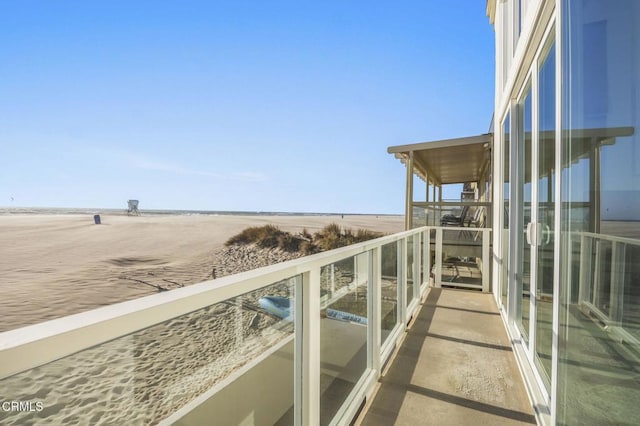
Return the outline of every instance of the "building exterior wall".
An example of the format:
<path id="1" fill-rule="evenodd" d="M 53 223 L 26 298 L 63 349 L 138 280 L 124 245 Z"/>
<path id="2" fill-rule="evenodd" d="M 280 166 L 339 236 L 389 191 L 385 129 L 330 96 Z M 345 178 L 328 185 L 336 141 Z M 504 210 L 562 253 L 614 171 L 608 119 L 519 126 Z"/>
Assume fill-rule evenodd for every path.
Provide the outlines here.
<path id="1" fill-rule="evenodd" d="M 640 383 L 638 379 L 640 363 L 640 134 L 637 130 L 640 117 L 640 4 L 632 0 L 500 0 L 487 2 L 487 10 L 494 25 L 496 38 L 496 68 L 495 123 L 493 158 L 494 193 L 493 236 L 493 290 L 510 336 L 541 424 L 630 424 L 640 417 Z"/>

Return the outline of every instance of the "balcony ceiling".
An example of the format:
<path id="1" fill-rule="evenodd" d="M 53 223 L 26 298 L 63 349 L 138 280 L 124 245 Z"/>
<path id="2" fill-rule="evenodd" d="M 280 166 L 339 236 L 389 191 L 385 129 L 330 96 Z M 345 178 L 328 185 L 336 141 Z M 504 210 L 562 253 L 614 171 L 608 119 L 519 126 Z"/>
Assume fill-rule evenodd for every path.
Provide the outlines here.
<path id="1" fill-rule="evenodd" d="M 424 180 L 438 184 L 447 184 L 471 182 L 478 182 L 485 163 L 489 161 L 493 135 L 489 133 L 476 136 L 427 142 L 389 147 L 388 152 L 394 154 L 405 165 L 410 152 L 414 152 L 414 173 Z M 567 162 L 576 162 L 584 158 L 589 158 L 595 148 L 615 144 L 618 137 L 625 137 L 633 135 L 636 130 L 632 127 L 612 127 L 608 128 L 574 129 L 570 130 L 572 140 L 571 151 L 563 162 L 563 167 L 568 167 Z M 542 145 L 551 147 L 541 150 L 544 154 L 540 161 L 547 165 L 555 163 L 555 151 L 552 147 L 555 140 L 555 131 L 542 131 L 539 136 Z M 525 133 L 525 144 L 530 145 L 531 141 L 531 133 Z M 530 176 L 530 164 L 527 162 L 525 172 Z"/>
<path id="2" fill-rule="evenodd" d="M 426 142 L 389 147 L 388 152 L 393 154 L 406 164 L 410 152 L 414 152 L 414 172 L 424 180 L 438 184 L 447 184 L 471 182 L 476 182 L 480 179 L 480 175 L 485 164 L 490 158 L 490 150 L 492 138 L 492 134 L 482 134 L 482 135 L 460 138 Z"/>

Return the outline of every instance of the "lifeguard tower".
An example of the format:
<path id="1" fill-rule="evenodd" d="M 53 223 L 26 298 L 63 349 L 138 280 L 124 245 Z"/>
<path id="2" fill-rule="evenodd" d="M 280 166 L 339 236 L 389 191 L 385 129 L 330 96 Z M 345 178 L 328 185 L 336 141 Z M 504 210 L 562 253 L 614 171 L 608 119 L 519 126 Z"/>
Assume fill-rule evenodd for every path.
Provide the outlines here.
<path id="1" fill-rule="evenodd" d="M 128 209 L 127 214 L 130 215 L 134 215 L 139 216 L 140 214 L 139 209 L 138 211 L 139 200 L 128 200 Z"/>

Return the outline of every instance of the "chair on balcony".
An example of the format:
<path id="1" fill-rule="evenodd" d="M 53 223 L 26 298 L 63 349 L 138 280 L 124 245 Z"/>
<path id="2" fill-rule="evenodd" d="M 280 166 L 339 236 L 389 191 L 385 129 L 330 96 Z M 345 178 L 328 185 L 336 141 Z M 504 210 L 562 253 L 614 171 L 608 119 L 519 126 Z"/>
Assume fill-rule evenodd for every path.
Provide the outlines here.
<path id="1" fill-rule="evenodd" d="M 484 227 L 485 223 L 485 219 L 484 208 L 483 206 L 477 206 L 479 207 L 475 207 L 475 210 L 473 215 L 468 219 L 468 223 L 466 223 L 466 226 L 469 227 L 481 228 Z"/>
<path id="2" fill-rule="evenodd" d="M 459 216 L 451 214 L 443 215 L 440 221 L 440 226 L 444 227 L 449 226 L 459 227 L 464 226 L 465 220 L 467 216 L 469 210 L 469 206 L 464 206 Z"/>
<path id="3" fill-rule="evenodd" d="M 465 220 L 463 220 L 463 227 L 474 228 L 483 228 L 485 225 L 486 216 L 485 215 L 485 210 L 483 206 L 477 206 L 473 208 L 473 212 L 468 212 Z M 465 230 L 460 232 L 460 236 L 466 239 L 471 238 L 476 242 L 482 233 L 479 231 Z"/>

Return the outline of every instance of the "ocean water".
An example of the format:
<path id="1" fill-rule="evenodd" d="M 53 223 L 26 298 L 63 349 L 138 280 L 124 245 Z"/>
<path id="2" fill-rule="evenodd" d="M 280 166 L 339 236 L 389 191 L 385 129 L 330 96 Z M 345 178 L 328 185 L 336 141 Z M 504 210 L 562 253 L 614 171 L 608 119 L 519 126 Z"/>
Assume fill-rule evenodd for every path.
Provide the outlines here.
<path id="1" fill-rule="evenodd" d="M 245 216 L 249 215 L 258 216 L 317 216 L 338 215 L 347 214 L 347 213 L 313 212 L 280 212 L 258 211 L 226 211 L 204 210 L 171 210 L 149 209 L 140 209 L 140 214 L 149 216 L 166 215 L 240 215 Z M 50 215 L 54 214 L 66 215 L 70 214 L 87 215 L 101 214 L 106 215 L 127 215 L 127 209 L 99 208 L 59 208 L 37 207 L 0 207 L 0 216 L 13 215 Z M 348 213 L 350 216 L 355 215 L 372 215 L 370 214 L 362 214 Z M 376 214 L 376 216 L 388 216 L 383 214 Z"/>

